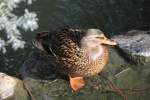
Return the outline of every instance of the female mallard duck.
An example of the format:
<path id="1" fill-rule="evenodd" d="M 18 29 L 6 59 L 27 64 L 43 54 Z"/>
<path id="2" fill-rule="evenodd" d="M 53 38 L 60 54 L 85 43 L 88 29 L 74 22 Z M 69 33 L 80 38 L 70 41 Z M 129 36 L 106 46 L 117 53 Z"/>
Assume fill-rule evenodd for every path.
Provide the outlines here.
<path id="1" fill-rule="evenodd" d="M 37 34 L 37 35 L 33 40 L 33 44 L 38 48 L 48 53 L 49 53 L 53 54 L 62 65 L 57 68 L 60 72 L 65 74 L 69 76 L 71 88 L 75 91 L 76 91 L 86 84 L 85 83 L 83 77 L 97 74 L 102 71 L 108 60 L 108 50 L 106 45 L 116 45 L 117 43 L 113 41 L 108 39 L 104 36 L 103 32 L 98 29 L 72 29 L 60 29 L 62 30 L 51 32 L 44 32 Z"/>

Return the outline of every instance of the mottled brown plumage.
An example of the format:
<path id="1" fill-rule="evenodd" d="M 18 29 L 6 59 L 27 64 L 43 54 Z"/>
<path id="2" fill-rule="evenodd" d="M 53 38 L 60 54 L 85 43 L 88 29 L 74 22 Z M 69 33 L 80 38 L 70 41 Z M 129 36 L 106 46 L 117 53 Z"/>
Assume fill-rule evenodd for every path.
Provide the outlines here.
<path id="1" fill-rule="evenodd" d="M 82 76 L 82 77 L 94 75 L 99 73 L 103 69 L 106 64 L 108 60 L 108 50 L 106 44 L 111 45 L 115 45 L 117 44 L 113 41 L 108 40 L 100 30 L 96 29 L 61 29 L 61 30 L 50 32 L 44 32 L 37 35 L 33 40 L 33 44 L 38 48 L 46 52 L 50 53 L 54 56 L 55 56 L 58 61 L 58 62 L 62 64 L 62 66 L 57 67 L 58 71 L 59 71 L 67 75 L 78 76 Z"/>

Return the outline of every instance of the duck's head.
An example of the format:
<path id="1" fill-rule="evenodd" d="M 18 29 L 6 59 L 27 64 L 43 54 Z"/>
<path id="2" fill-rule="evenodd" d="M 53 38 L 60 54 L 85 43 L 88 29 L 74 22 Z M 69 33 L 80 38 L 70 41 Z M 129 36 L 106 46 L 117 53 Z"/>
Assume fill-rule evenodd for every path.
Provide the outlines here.
<path id="1" fill-rule="evenodd" d="M 86 31 L 86 35 L 81 39 L 81 47 L 90 48 L 96 47 L 102 45 L 112 45 L 113 46 L 118 44 L 116 42 L 105 37 L 105 36 L 101 30 L 97 29 L 89 29 Z"/>
<path id="2" fill-rule="evenodd" d="M 118 44 L 116 42 L 105 37 L 105 34 L 104 36 L 103 32 L 98 29 L 89 29 L 86 31 L 86 35 L 81 39 L 81 47 L 85 52 L 86 56 L 89 60 L 90 61 L 94 61 L 103 54 L 104 51 L 103 48 L 104 45 L 111 45 L 113 46 Z"/>

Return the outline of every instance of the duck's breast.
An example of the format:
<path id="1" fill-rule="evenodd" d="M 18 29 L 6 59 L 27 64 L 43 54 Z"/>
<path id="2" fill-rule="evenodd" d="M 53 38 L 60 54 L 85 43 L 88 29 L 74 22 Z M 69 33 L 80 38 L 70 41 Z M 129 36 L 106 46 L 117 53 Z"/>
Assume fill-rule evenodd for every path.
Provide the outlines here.
<path id="1" fill-rule="evenodd" d="M 103 46 L 103 49 L 102 54 L 101 54 L 95 59 L 94 57 L 94 60 L 89 60 L 91 61 L 87 60 L 87 62 L 85 66 L 82 66 L 82 68 L 80 68 L 80 73 L 84 76 L 89 76 L 97 74 L 101 72 L 106 64 L 107 64 L 108 60 L 108 57 L 109 55 L 107 47 Z"/>

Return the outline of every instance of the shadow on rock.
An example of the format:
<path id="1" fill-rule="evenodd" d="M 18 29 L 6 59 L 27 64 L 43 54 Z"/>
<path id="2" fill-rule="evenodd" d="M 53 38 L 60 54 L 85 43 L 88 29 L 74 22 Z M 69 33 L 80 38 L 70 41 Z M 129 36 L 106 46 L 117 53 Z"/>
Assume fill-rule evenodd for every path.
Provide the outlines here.
<path id="1" fill-rule="evenodd" d="M 50 55 L 48 55 L 43 53 L 37 52 L 33 52 L 35 53 L 31 53 L 29 56 L 29 59 L 28 60 L 24 62 L 23 66 L 20 70 L 21 75 L 23 78 L 30 77 L 35 79 L 48 80 L 62 79 L 67 80 L 67 76 L 65 76 L 65 75 L 61 73 L 56 70 L 56 66 L 60 66 L 62 65 L 58 65 L 56 62 L 56 59 Z"/>

